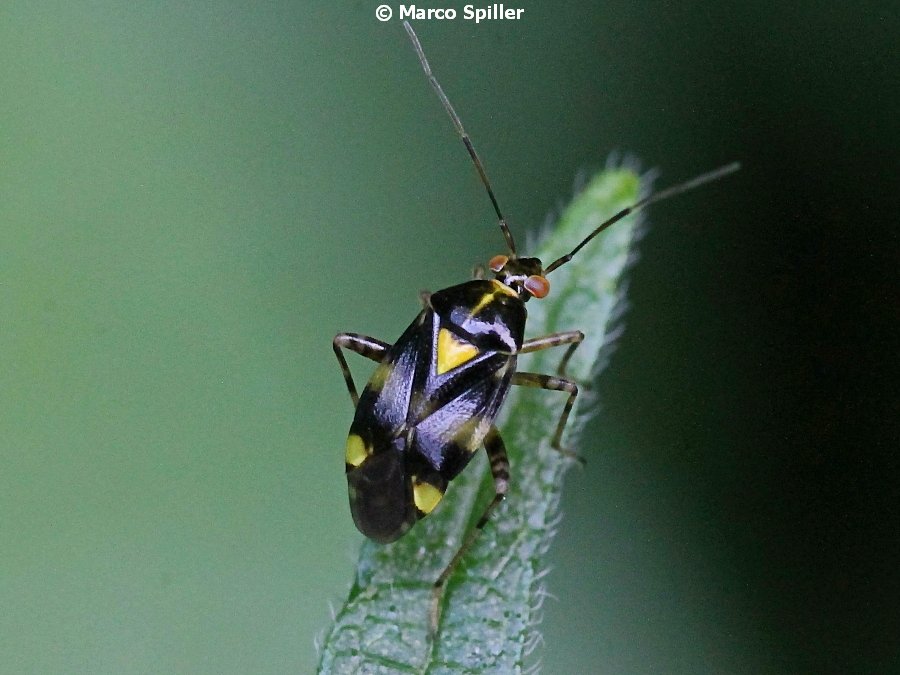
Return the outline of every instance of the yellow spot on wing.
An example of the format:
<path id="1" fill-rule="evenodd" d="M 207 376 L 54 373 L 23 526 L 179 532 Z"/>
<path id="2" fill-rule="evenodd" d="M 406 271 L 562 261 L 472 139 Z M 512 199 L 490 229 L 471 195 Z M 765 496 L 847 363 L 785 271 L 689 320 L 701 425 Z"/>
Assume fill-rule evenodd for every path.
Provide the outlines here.
<path id="1" fill-rule="evenodd" d="M 349 465 L 356 467 L 360 466 L 370 454 L 369 450 L 365 445 L 364 440 L 358 435 L 352 433 L 348 436 L 345 453 L 345 462 Z"/>
<path id="2" fill-rule="evenodd" d="M 382 363 L 375 370 L 368 384 L 368 386 L 372 391 L 379 392 L 383 389 L 385 383 L 392 370 L 392 365 L 387 363 Z"/>
<path id="3" fill-rule="evenodd" d="M 426 482 L 419 482 L 413 476 L 413 498 L 417 509 L 427 516 L 430 512 L 435 508 L 442 498 L 443 494 L 440 489 Z"/>
<path id="4" fill-rule="evenodd" d="M 488 428 L 482 415 L 477 415 L 462 423 L 453 437 L 455 443 L 469 452 L 474 453 L 480 448 L 482 439 Z M 485 426 L 483 433 L 481 426 Z"/>
<path id="5" fill-rule="evenodd" d="M 471 344 L 462 340 L 448 330 L 441 327 L 438 334 L 437 357 L 437 371 L 439 375 L 447 372 L 469 361 L 478 354 L 478 348 Z"/>

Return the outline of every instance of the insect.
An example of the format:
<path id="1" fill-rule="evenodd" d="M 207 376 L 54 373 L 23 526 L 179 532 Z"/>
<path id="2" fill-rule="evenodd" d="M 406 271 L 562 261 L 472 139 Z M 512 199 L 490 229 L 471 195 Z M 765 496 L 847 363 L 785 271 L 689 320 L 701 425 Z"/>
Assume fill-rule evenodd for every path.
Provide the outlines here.
<path id="1" fill-rule="evenodd" d="M 456 129 L 480 177 L 495 212 L 508 251 L 492 257 L 487 266 L 494 278 L 484 279 L 485 270 L 478 268 L 472 280 L 422 296 L 423 308 L 394 344 L 355 333 L 339 333 L 332 343 L 356 412 L 346 441 L 345 462 L 351 512 L 358 530 L 376 542 L 389 543 L 404 535 L 417 521 L 433 512 L 452 481 L 483 446 L 488 454 L 495 495 L 435 583 L 429 617 L 430 634 L 436 634 L 439 624 L 441 600 L 446 583 L 507 492 L 510 478 L 507 450 L 494 422 L 511 386 L 536 387 L 566 395 L 550 446 L 571 456 L 560 442 L 579 389 L 576 383 L 565 376 L 567 363 L 585 336 L 579 329 L 525 339 L 526 302 L 547 297 L 551 288 L 547 276 L 566 263 L 602 231 L 635 211 L 738 170 L 736 162 L 640 200 L 603 222 L 570 252 L 545 266 L 538 258 L 520 256 L 482 163 L 455 110 L 433 74 L 420 43 L 408 21 L 403 23 L 428 79 Z M 518 355 L 556 347 L 566 347 L 555 375 L 517 371 Z M 362 394 L 358 393 L 342 350 L 347 349 L 378 363 Z"/>

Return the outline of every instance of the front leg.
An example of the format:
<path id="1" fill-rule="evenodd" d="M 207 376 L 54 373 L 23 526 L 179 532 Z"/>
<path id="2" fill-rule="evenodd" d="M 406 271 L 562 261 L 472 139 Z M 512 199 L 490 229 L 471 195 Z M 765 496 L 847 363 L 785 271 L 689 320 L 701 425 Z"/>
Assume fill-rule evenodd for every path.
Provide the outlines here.
<path id="1" fill-rule="evenodd" d="M 569 361 L 574 352 L 584 339 L 584 333 L 578 330 L 555 333 L 548 335 L 525 340 L 519 353 L 528 353 L 568 344 L 569 346 L 564 355 L 557 369 L 557 375 L 563 378 L 566 378 L 566 369 Z"/>
<path id="2" fill-rule="evenodd" d="M 374 361 L 381 362 L 390 345 L 374 338 L 353 333 L 339 333 L 333 340 L 333 348 L 340 365 L 354 408 L 358 403 L 359 397 L 349 368 L 341 348 L 346 348 Z"/>

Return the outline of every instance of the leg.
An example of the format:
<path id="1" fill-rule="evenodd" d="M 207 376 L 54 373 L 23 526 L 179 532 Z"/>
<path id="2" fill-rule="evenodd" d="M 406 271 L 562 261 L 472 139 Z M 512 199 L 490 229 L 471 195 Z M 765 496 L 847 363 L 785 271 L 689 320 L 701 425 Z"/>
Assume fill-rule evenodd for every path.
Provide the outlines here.
<path id="1" fill-rule="evenodd" d="M 374 361 L 381 361 L 388 348 L 388 344 L 374 338 L 352 333 L 339 333 L 333 340 L 333 349 L 338 360 L 350 395 L 354 406 L 358 405 L 358 394 L 351 373 L 341 350 L 346 348 Z"/>
<path id="2" fill-rule="evenodd" d="M 569 415 L 578 394 L 578 388 L 576 384 L 569 380 L 541 374 L 522 372 L 516 372 L 513 376 L 511 381 L 513 385 L 527 386 L 556 391 L 563 391 L 569 394 L 551 443 L 552 448 L 565 455 L 577 460 L 583 464 L 584 460 L 575 453 L 561 447 L 561 438 Z"/>
<path id="3" fill-rule="evenodd" d="M 570 345 L 562 359 L 557 369 L 557 375 L 564 378 L 566 375 L 566 368 L 571 357 L 575 350 L 584 339 L 584 334 L 580 331 L 575 330 L 556 333 L 536 338 L 525 340 L 519 353 L 528 353 L 566 344 Z"/>
<path id="4" fill-rule="evenodd" d="M 473 267 L 472 274 L 472 278 L 476 280 L 483 280 L 485 273 L 485 268 L 483 264 L 479 263 Z"/>
<path id="5" fill-rule="evenodd" d="M 494 482 L 495 494 L 492 500 L 488 505 L 476 525 L 469 533 L 461 546 L 434 584 L 430 618 L 430 631 L 432 636 L 436 635 L 439 624 L 441 609 L 441 602 L 447 582 L 452 575 L 459 563 L 468 551 L 489 519 L 491 514 L 507 493 L 509 478 L 509 464 L 505 447 L 496 427 L 492 426 L 485 438 L 484 444 L 490 461 L 490 469 Z"/>

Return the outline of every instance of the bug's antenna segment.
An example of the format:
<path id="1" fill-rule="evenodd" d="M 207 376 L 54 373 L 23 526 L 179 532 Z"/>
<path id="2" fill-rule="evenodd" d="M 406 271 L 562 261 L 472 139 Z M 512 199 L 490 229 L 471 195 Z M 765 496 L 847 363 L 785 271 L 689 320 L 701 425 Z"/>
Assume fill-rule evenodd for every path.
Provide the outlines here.
<path id="1" fill-rule="evenodd" d="M 472 160 L 485 187 L 499 221 L 499 224 L 511 252 L 515 257 L 516 253 L 515 242 L 499 206 L 483 165 L 459 117 L 432 71 L 420 42 L 416 34 L 407 20 L 403 24 L 412 42 L 424 71 L 429 81 L 452 121 Z"/>
<path id="2" fill-rule="evenodd" d="M 714 181 L 733 173 L 740 169 L 740 162 L 734 162 L 684 182 L 650 195 L 630 206 L 620 211 L 597 227 L 570 252 L 549 264 L 544 270 L 545 275 L 566 263 L 597 235 L 623 218 L 652 204 L 688 191 L 710 182 Z"/>

